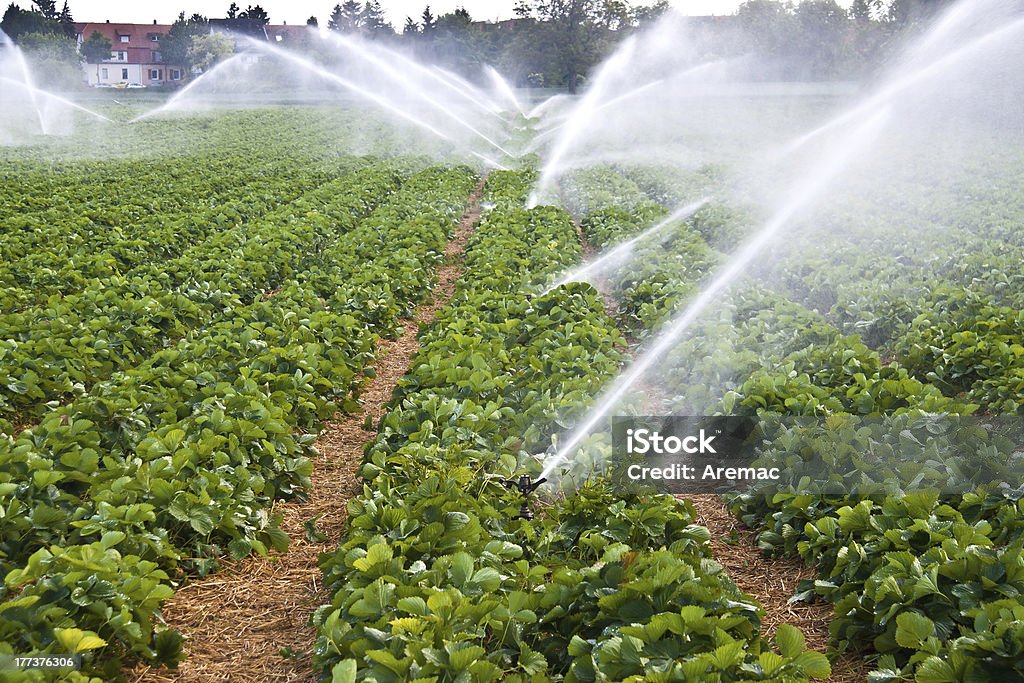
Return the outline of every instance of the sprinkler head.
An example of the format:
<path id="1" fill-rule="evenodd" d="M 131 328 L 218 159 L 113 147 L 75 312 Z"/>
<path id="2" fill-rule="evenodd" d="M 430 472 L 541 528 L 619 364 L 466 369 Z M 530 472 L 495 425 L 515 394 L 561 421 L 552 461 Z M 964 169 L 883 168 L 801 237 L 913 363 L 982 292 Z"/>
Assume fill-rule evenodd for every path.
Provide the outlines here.
<path id="1" fill-rule="evenodd" d="M 534 516 L 529 504 L 529 499 L 534 491 L 547 481 L 547 478 L 542 478 L 534 482 L 529 474 L 521 474 L 518 479 L 510 480 L 505 480 L 501 483 L 508 489 L 517 489 L 523 498 L 522 504 L 519 513 L 514 519 L 532 520 Z"/>

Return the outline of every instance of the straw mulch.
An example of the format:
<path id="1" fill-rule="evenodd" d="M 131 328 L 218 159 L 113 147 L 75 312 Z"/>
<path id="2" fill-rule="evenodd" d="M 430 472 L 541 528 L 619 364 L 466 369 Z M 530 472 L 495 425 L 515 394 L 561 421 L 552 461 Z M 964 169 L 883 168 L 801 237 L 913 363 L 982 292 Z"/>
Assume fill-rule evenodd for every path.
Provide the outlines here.
<path id="1" fill-rule="evenodd" d="M 715 560 L 725 568 L 727 574 L 739 587 L 758 601 L 766 612 L 763 624 L 764 631 L 769 638 L 780 624 L 787 623 L 797 627 L 805 634 L 808 648 L 827 654 L 829 639 L 829 623 L 832 616 L 832 604 L 822 601 L 789 604 L 789 599 L 794 595 L 801 580 L 815 577 L 814 567 L 807 567 L 798 559 L 765 556 L 756 545 L 756 534 L 729 512 L 721 498 L 715 494 L 686 495 L 697 510 L 697 523 L 708 528 L 711 533 L 711 546 Z M 845 653 L 832 660 L 831 683 L 850 683 L 866 681 L 870 667 L 861 657 L 851 653 Z"/>
<path id="2" fill-rule="evenodd" d="M 362 489 L 356 473 L 365 445 L 375 434 L 362 428 L 368 414 L 375 425 L 383 415 L 397 382 L 406 373 L 418 345 L 417 334 L 451 298 L 456 280 L 461 274 L 461 255 L 479 220 L 482 180 L 474 192 L 454 237 L 446 249 L 447 263 L 440 268 L 430 302 L 419 307 L 399 338 L 379 342 L 375 376 L 361 394 L 364 413 L 342 417 L 328 424 L 318 440 L 311 488 L 306 501 L 279 503 L 273 511 L 283 515 L 282 527 L 292 540 L 287 552 L 226 563 L 215 575 L 185 585 L 164 605 L 163 619 L 185 636 L 186 659 L 176 670 L 156 669 L 141 664 L 125 674 L 136 683 L 180 681 L 255 683 L 317 681 L 310 662 L 315 633 L 308 623 L 312 611 L 332 597 L 323 589 L 318 563 L 319 554 L 334 551 L 346 525 L 346 502 Z M 328 540 L 316 543 L 307 539 L 304 522 L 313 519 Z"/>

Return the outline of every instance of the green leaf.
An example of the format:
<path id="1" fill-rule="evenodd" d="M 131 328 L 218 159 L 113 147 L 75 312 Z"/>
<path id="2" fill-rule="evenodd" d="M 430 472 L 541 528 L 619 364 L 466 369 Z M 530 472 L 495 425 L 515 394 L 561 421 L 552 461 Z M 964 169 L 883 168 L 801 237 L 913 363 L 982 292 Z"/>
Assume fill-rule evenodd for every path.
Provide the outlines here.
<path id="1" fill-rule="evenodd" d="M 821 679 L 826 679 L 832 676 L 832 672 L 830 662 L 824 654 L 814 651 L 804 651 L 794 659 L 794 663 L 807 675 L 812 678 Z"/>
<path id="2" fill-rule="evenodd" d="M 104 647 L 108 643 L 94 633 L 89 631 L 85 631 L 75 628 L 54 628 L 54 634 L 62 648 L 63 652 L 70 654 L 76 654 Z"/>
<path id="3" fill-rule="evenodd" d="M 415 596 L 403 598 L 397 601 L 397 608 L 408 613 L 419 616 L 428 616 L 428 608 L 426 603 L 421 597 Z"/>
<path id="4" fill-rule="evenodd" d="M 332 668 L 331 679 L 331 683 L 355 683 L 356 679 L 357 667 L 355 660 L 350 659 L 346 659 L 339 662 Z"/>
<path id="5" fill-rule="evenodd" d="M 460 552 L 451 557 L 451 575 L 453 583 L 459 587 L 463 586 L 469 578 L 473 570 L 473 559 L 468 553 Z"/>
<path id="6" fill-rule="evenodd" d="M 900 646 L 912 649 L 920 649 L 921 643 L 934 634 L 934 623 L 928 618 L 916 612 L 903 612 L 898 615 L 896 620 L 897 624 L 895 639 Z"/>
<path id="7" fill-rule="evenodd" d="M 201 506 L 196 506 L 189 510 L 189 524 L 196 532 L 202 536 L 207 536 L 213 532 L 217 524 L 217 520 L 211 510 Z"/>
<path id="8" fill-rule="evenodd" d="M 593 645 L 577 635 L 573 635 L 568 647 L 568 654 L 573 657 L 582 657 L 590 654 L 593 648 Z"/>
<path id="9" fill-rule="evenodd" d="M 473 574 L 472 581 L 477 584 L 485 591 L 492 592 L 496 590 L 500 587 L 502 581 L 501 576 L 497 570 L 491 567 L 485 567 L 478 570 Z"/>
<path id="10" fill-rule="evenodd" d="M 777 630 L 775 638 L 780 650 L 781 654 L 788 659 L 796 658 L 803 650 L 805 643 L 805 637 L 799 629 L 789 624 L 780 624 Z"/>
<path id="11" fill-rule="evenodd" d="M 467 669 L 475 662 L 480 659 L 487 653 L 483 647 L 466 643 L 461 643 L 457 644 L 444 646 L 449 654 L 449 664 L 454 670 L 459 671 Z"/>
<path id="12" fill-rule="evenodd" d="M 532 675 L 540 674 L 545 672 L 547 668 L 547 662 L 544 656 L 537 652 L 532 650 L 523 643 L 520 643 L 519 665 L 527 674 Z"/>
<path id="13" fill-rule="evenodd" d="M 915 673 L 915 680 L 919 683 L 957 683 L 958 679 L 954 670 L 948 663 L 938 657 L 932 656 L 927 659 L 919 665 Z"/>

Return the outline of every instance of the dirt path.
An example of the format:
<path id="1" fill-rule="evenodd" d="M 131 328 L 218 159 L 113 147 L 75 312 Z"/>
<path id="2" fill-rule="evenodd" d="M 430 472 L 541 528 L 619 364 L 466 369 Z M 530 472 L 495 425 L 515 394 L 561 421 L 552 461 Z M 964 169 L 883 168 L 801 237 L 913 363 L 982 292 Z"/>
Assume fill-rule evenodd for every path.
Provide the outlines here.
<path id="1" fill-rule="evenodd" d="M 730 513 L 721 498 L 714 494 L 679 496 L 691 501 L 697 512 L 697 523 L 711 531 L 711 548 L 715 560 L 724 567 L 727 575 L 744 591 L 756 599 L 767 613 L 762 626 L 766 637 L 771 637 L 780 624 L 787 623 L 797 627 L 804 633 L 808 647 L 825 654 L 829 643 L 829 624 L 833 610 L 833 604 L 822 601 L 788 604 L 801 580 L 814 577 L 816 573 L 813 567 L 805 567 L 801 560 L 789 557 L 779 558 L 765 556 L 756 545 L 756 534 Z M 870 668 L 862 658 L 851 654 L 845 654 L 832 661 L 833 674 L 829 680 L 833 683 L 850 683 L 866 681 Z"/>
<path id="2" fill-rule="evenodd" d="M 282 527 L 292 540 L 287 552 L 226 563 L 217 574 L 182 587 L 164 606 L 163 615 L 168 624 L 186 636 L 186 658 L 177 671 L 140 666 L 128 673 L 128 679 L 138 683 L 181 681 L 250 683 L 316 681 L 310 659 L 316 631 L 307 624 L 312 611 L 331 599 L 320 584 L 321 574 L 317 564 L 320 554 L 335 550 L 346 523 L 346 501 L 361 490 L 355 472 L 362 459 L 364 446 L 376 433 L 362 429 L 368 414 L 374 425 L 384 413 L 398 380 L 408 371 L 411 358 L 418 348 L 417 334 L 451 298 L 456 280 L 462 273 L 461 258 L 480 217 L 481 181 L 474 191 L 455 235 L 446 248 L 446 263 L 440 268 L 430 302 L 417 308 L 413 318 L 405 322 L 403 334 L 397 340 L 382 340 L 378 346 L 376 374 L 361 395 L 365 412 L 329 422 L 319 438 L 308 501 L 279 503 L 274 511 L 283 515 Z M 318 542 L 307 539 L 304 522 L 313 519 L 327 540 Z"/>

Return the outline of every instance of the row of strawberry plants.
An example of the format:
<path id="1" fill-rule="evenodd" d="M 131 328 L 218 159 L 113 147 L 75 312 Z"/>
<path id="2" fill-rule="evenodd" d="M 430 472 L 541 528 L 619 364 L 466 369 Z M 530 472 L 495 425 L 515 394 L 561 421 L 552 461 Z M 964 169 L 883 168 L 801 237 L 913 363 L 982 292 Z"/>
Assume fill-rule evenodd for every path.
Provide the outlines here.
<path id="1" fill-rule="evenodd" d="M 308 456 L 318 426 L 338 405 L 352 411 L 361 379 L 369 370 L 377 335 L 395 332 L 399 317 L 428 292 L 431 268 L 437 264 L 474 180 L 469 169 L 429 169 L 411 178 L 398 193 L 359 224 L 316 246 L 303 243 L 291 247 L 306 250 L 304 271 L 285 274 L 273 296 L 260 297 L 159 352 L 138 367 L 118 373 L 14 440 L 0 440 L 2 506 L 7 520 L 0 550 L 7 574 L 0 612 L 0 639 L 5 652 L 86 652 L 87 670 L 115 680 L 125 655 L 168 664 L 179 657 L 180 637 L 156 625 L 155 612 L 183 571 L 211 572 L 223 551 L 238 557 L 288 543 L 269 512 L 274 500 L 302 493 L 311 470 Z"/>
<path id="2" fill-rule="evenodd" d="M 319 632 L 314 663 L 332 680 L 592 681 L 597 680 L 804 680 L 808 674 L 827 675 L 828 667 L 822 656 L 804 651 L 799 631 L 780 628 L 777 653 L 759 636 L 760 612 L 709 558 L 706 530 L 692 524 L 693 509 L 664 496 L 617 496 L 603 480 L 551 501 L 536 520 L 515 519 L 521 499 L 503 483 L 585 409 L 590 399 L 618 370 L 620 336 L 593 288 L 574 284 L 537 297 L 528 293 L 580 258 L 572 221 L 566 213 L 549 207 L 519 210 L 529 186 L 522 174 L 493 173 L 484 199 L 495 204 L 467 248 L 465 272 L 450 303 L 421 335 L 422 345 L 367 450 L 361 472 L 367 486 L 349 505 L 350 524 L 338 550 L 322 560 L 326 583 L 335 597 L 314 616 Z"/>
<path id="3" fill-rule="evenodd" d="M 739 497 L 732 506 L 748 525 L 763 530 L 758 540 L 765 551 L 797 554 L 818 569 L 818 580 L 807 584 L 805 596 L 821 596 L 836 604 L 831 630 L 838 647 L 871 648 L 882 655 L 872 680 L 903 680 L 912 676 L 921 681 L 989 680 L 999 676 L 1019 677 L 1024 632 L 1018 627 L 1021 612 L 1019 564 L 1024 537 L 1024 510 L 1013 491 L 991 493 L 986 487 L 964 494 L 899 493 L 900 483 L 882 481 L 883 472 L 866 472 L 895 493 L 835 495 L 752 494 Z M 943 396 L 940 389 L 967 377 L 952 369 L 966 356 L 1008 351 L 993 325 L 991 341 L 967 331 L 950 335 L 957 346 L 947 366 L 921 349 L 938 354 L 940 347 L 924 347 L 910 335 L 908 369 L 895 362 L 887 364 L 855 338 L 838 346 L 835 341 L 788 354 L 765 353 L 767 369 L 755 371 L 726 398 L 728 411 L 811 415 L 842 414 L 890 416 L 903 413 L 971 414 L 978 405 Z M 980 442 L 969 457 L 974 469 L 954 470 L 936 469 L 933 457 L 899 464 L 899 481 L 920 480 L 920 487 L 961 488 L 977 475 L 990 444 Z M 892 447 L 884 439 L 862 443 L 858 434 L 850 432 L 847 469 L 857 467 L 858 457 Z M 829 454 L 827 441 L 815 443 L 812 430 L 788 447 Z M 957 323 L 937 310 L 928 315 L 949 321 L 922 327 L 937 336 Z M 965 394 L 990 408 L 1007 408 L 976 388 Z M 791 331 L 792 322 L 780 318 L 771 323 L 781 332 Z M 980 386 L 1006 385 L 995 371 Z M 900 443 L 895 453 L 914 451 L 912 444 Z M 976 360 L 976 367 L 986 374 L 990 368 Z M 925 433 L 927 441 L 935 442 L 942 437 Z M 981 305 L 974 310 L 993 313 Z"/>
<path id="4" fill-rule="evenodd" d="M 860 647 L 868 643 L 883 655 L 873 679 L 894 681 L 913 674 L 921 681 L 960 680 L 973 676 L 1018 675 L 1021 630 L 1014 625 L 1021 608 L 1016 577 L 1024 520 L 1019 504 L 983 493 L 941 498 L 935 495 L 863 496 L 782 495 L 747 494 L 732 501 L 733 508 L 750 526 L 763 530 L 758 541 L 767 552 L 793 552 L 819 567 L 819 579 L 808 585 L 805 597 L 817 595 L 837 603 L 831 630 L 840 647 Z M 926 380 L 960 381 L 1004 373 L 1012 361 L 1001 364 L 980 362 L 976 356 L 1013 358 L 1013 317 L 972 297 L 946 296 L 944 324 L 933 328 L 934 313 L 922 315 L 918 326 L 931 335 L 929 344 L 905 339 L 912 366 L 922 383 L 897 363 L 885 363 L 855 336 L 845 337 L 818 314 L 773 293 L 753 291 L 735 295 L 701 333 L 683 341 L 675 350 L 665 379 L 678 394 L 674 408 L 682 412 L 722 410 L 726 414 L 796 415 L 933 413 L 970 414 L 976 406 L 946 397 Z M 984 330 L 996 335 L 979 349 L 976 333 L 949 331 L 951 312 L 963 308 L 986 320 Z M 606 210 L 583 219 L 585 229 L 599 218 L 599 233 L 630 234 L 630 220 L 609 224 Z M 962 372 L 945 370 L 935 357 L 957 358 L 935 342 L 946 338 L 960 350 Z M 901 463 L 902 480 L 933 473 L 927 463 Z M 821 446 L 810 441 L 811 429 L 797 446 L 792 439 L 780 443 L 783 458 L 787 449 Z M 947 484 L 941 477 L 921 483 Z M 881 442 L 864 448 L 879 449 Z"/>
<path id="5" fill-rule="evenodd" d="M 209 154 L 184 159 L 101 163 L 68 164 L 57 169 L 37 164 L 0 167 L 0 175 L 21 180 L 6 192 L 18 200 L 31 193 L 48 199 L 47 209 L 1 218 L 5 229 L 0 240 L 0 311 L 8 312 L 44 302 L 52 295 L 76 293 L 96 279 L 124 274 L 138 266 L 174 257 L 186 248 L 232 226 L 253 221 L 269 211 L 364 163 L 357 159 L 340 160 L 334 168 L 313 168 L 284 161 L 241 165 L 249 169 L 239 171 L 238 157 Z M 181 180 L 188 177 L 189 192 L 181 192 Z M 34 184 L 23 180 L 26 175 L 40 180 Z"/>
<path id="6" fill-rule="evenodd" d="M 63 297 L 53 297 L 47 305 L 0 316 L 0 354 L 9 370 L 0 371 L 0 417 L 12 417 L 16 412 L 24 419 L 36 419 L 49 409 L 48 403 L 77 395 L 123 368 L 136 366 L 157 350 L 225 315 L 304 269 L 304 265 L 323 243 L 350 229 L 398 186 L 399 176 L 392 168 L 371 166 L 353 174 L 325 184 L 256 221 L 231 228 L 189 248 L 166 262 L 136 268 L 125 276 L 94 279 L 82 292 Z"/>
<path id="7" fill-rule="evenodd" d="M 1024 517 L 1017 501 L 982 491 L 960 495 L 923 494 L 822 496 L 769 494 L 740 496 L 732 505 L 750 526 L 764 529 L 758 540 L 766 551 L 796 553 L 819 568 L 819 579 L 808 586 L 805 595 L 819 595 L 837 604 L 831 630 L 839 647 L 870 647 L 883 655 L 873 678 L 892 681 L 912 675 L 923 681 L 1017 676 L 1022 632 L 1014 624 L 1021 611 L 1015 567 L 1019 558 Z M 681 395 L 699 394 L 708 387 L 730 388 L 717 408 L 727 413 L 896 415 L 902 413 L 970 414 L 978 406 L 1001 412 L 1018 410 L 1013 381 L 1019 373 L 1018 314 L 964 288 L 935 289 L 908 303 L 906 311 L 928 309 L 910 323 L 909 333 L 888 328 L 898 363 L 885 362 L 855 336 L 843 337 L 820 315 L 771 293 L 740 301 L 727 321 L 678 347 L 670 375 Z M 967 471 L 948 482 L 926 462 L 900 464 L 900 482 L 919 477 L 921 487 L 963 486 Z M 846 260 L 849 281 L 865 281 L 870 270 L 877 292 L 880 261 Z M 784 448 L 821 448 L 826 442 L 814 443 L 808 433 Z M 707 395 L 693 404 L 715 405 L 714 395 Z M 886 447 L 882 441 L 862 445 L 870 451 Z M 880 480 L 882 472 L 866 472 L 880 484 L 898 485 Z M 846 468 L 854 467 L 859 453 L 850 452 Z M 934 287 L 935 277 L 915 276 Z M 828 272 L 834 281 L 835 268 L 805 270 Z M 970 235 L 976 243 L 985 244 L 983 235 Z M 908 285 L 895 291 L 915 291 Z"/>
<path id="8" fill-rule="evenodd" d="M 642 335 L 661 324 L 681 302 L 693 294 L 701 279 L 722 257 L 708 245 L 705 235 L 715 235 L 724 225 L 721 209 L 716 205 L 708 205 L 699 209 L 693 216 L 664 227 L 633 245 L 628 256 L 628 265 L 612 264 L 606 271 L 595 275 L 605 280 L 620 308 L 619 313 L 628 327 Z M 648 198 L 636 184 L 613 169 L 599 167 L 571 174 L 563 190 L 569 205 L 580 218 L 583 231 L 592 245 L 604 251 L 667 219 L 670 211 Z"/>

